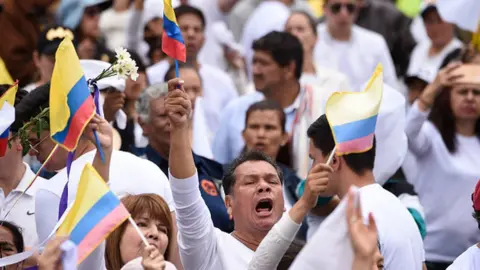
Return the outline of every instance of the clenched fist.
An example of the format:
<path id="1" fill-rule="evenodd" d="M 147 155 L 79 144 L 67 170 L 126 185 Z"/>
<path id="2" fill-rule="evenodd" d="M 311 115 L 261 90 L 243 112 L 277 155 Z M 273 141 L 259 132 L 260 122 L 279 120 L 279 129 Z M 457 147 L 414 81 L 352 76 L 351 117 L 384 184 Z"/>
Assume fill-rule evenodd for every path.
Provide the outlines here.
<path id="1" fill-rule="evenodd" d="M 328 164 L 319 163 L 314 166 L 310 171 L 305 182 L 305 188 L 302 197 L 310 208 L 315 207 L 317 202 L 318 196 L 327 190 L 330 174 L 334 171 Z"/>
<path id="2" fill-rule="evenodd" d="M 165 100 L 165 109 L 169 119 L 172 129 L 180 129 L 187 128 L 192 110 L 192 105 L 188 96 L 183 87 L 184 81 L 178 78 L 168 81 L 168 94 Z"/>

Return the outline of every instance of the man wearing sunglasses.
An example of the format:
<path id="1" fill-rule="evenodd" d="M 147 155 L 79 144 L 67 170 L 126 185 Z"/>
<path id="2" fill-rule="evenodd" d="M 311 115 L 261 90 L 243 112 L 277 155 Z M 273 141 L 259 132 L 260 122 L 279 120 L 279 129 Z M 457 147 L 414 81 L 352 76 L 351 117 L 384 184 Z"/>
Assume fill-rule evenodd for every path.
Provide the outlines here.
<path id="1" fill-rule="evenodd" d="M 328 68 L 334 69 L 347 75 L 355 92 L 360 91 L 364 82 L 368 81 L 377 64 L 382 63 L 384 70 L 384 81 L 395 89 L 397 85 L 397 79 L 396 74 L 387 44 L 381 35 L 355 25 L 354 22 L 358 13 L 358 3 L 354 0 L 325 0 L 324 8 L 325 22 L 318 25 L 317 30 L 319 38 L 314 50 L 314 61 L 321 63 Z"/>

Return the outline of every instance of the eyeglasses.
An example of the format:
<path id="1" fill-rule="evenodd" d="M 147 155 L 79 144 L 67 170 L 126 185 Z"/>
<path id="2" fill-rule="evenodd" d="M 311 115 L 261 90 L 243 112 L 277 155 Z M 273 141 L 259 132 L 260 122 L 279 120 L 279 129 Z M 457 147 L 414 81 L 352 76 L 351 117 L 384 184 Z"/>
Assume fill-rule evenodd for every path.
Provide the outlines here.
<path id="1" fill-rule="evenodd" d="M 352 3 L 345 3 L 347 4 L 341 3 L 333 3 L 335 4 L 331 4 L 330 7 L 331 12 L 336 15 L 336 14 L 340 13 L 341 9 L 344 7 L 345 7 L 348 13 L 351 14 L 356 10 L 356 5 Z"/>

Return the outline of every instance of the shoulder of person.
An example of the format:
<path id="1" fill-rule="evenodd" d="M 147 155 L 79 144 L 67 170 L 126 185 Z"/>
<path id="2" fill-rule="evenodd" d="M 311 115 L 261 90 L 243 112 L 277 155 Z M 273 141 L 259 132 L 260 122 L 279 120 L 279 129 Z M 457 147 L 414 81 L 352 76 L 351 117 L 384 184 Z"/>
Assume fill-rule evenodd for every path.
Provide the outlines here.
<path id="1" fill-rule="evenodd" d="M 376 44 L 380 45 L 385 44 L 386 47 L 386 42 L 382 35 L 379 34 L 375 32 L 359 26 L 354 24 L 353 29 L 354 33 L 360 38 L 360 42 L 367 42 L 370 44 Z"/>
<path id="2" fill-rule="evenodd" d="M 141 158 L 131 153 L 123 151 L 114 151 L 114 155 L 112 155 L 112 160 L 111 167 L 119 167 L 127 169 L 135 174 L 148 176 L 148 179 L 155 179 L 155 181 L 166 179 L 164 180 L 168 182 L 168 179 L 158 166 L 152 162 L 146 159 Z"/>
<path id="3" fill-rule="evenodd" d="M 202 156 L 196 155 L 196 158 L 198 158 L 206 170 L 209 175 L 210 176 L 215 178 L 220 179 L 223 177 L 224 169 L 224 165 L 223 165 L 216 161 Z"/>
<path id="4" fill-rule="evenodd" d="M 317 64 L 315 67 L 317 70 L 317 76 L 321 78 L 322 79 L 334 80 L 337 82 L 341 82 L 348 81 L 347 76 L 340 72 L 333 69 L 328 68 L 321 66 Z"/>

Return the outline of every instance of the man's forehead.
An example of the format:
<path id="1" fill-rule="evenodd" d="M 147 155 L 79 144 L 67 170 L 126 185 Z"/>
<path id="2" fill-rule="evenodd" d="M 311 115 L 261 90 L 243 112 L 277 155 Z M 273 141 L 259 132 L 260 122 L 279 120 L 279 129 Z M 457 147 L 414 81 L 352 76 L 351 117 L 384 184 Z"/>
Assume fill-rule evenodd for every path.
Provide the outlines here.
<path id="1" fill-rule="evenodd" d="M 274 166 L 266 161 L 246 161 L 238 166 L 235 170 L 235 174 L 239 176 L 259 176 L 257 177 L 273 175 L 279 176 Z"/>

